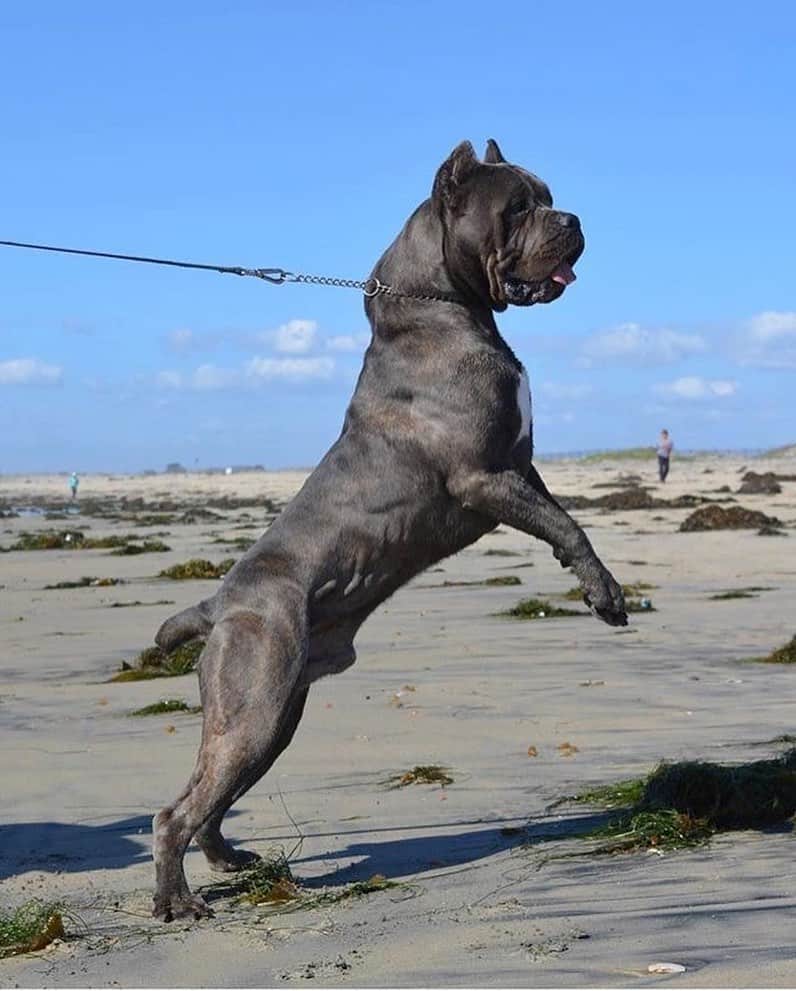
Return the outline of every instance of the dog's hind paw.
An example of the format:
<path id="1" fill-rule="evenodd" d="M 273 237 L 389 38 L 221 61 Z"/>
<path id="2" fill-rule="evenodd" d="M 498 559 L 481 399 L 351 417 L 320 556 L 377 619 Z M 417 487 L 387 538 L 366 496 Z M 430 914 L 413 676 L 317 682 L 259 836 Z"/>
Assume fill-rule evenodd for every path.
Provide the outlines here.
<path id="1" fill-rule="evenodd" d="M 153 916 L 167 923 L 178 919 L 191 918 L 198 920 L 204 918 L 212 917 L 214 913 L 201 896 L 188 894 L 184 895 L 160 896 L 156 894 L 153 905 Z"/>
<path id="2" fill-rule="evenodd" d="M 229 847 L 223 856 L 216 857 L 204 850 L 209 866 L 214 872 L 231 873 L 240 871 L 262 860 L 261 856 L 255 852 L 242 849 L 234 849 Z"/>

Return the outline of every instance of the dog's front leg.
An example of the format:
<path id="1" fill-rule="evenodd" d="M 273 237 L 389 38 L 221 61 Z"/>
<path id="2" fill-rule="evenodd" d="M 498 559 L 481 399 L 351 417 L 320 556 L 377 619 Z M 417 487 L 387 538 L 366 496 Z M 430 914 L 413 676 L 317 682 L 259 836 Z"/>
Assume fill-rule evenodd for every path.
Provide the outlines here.
<path id="1" fill-rule="evenodd" d="M 627 620 L 622 589 L 599 559 L 582 528 L 552 499 L 537 472 L 532 470 L 544 494 L 514 471 L 487 472 L 479 471 L 459 473 L 448 482 L 449 491 L 466 508 L 477 512 L 543 540 L 553 548 L 554 554 L 564 567 L 573 567 L 583 589 L 585 599 L 596 615 L 611 625 L 627 625 Z"/>
<path id="2" fill-rule="evenodd" d="M 546 485 L 534 465 L 531 462 L 526 478 L 527 482 L 548 502 L 563 512 L 564 510 L 548 490 Z"/>

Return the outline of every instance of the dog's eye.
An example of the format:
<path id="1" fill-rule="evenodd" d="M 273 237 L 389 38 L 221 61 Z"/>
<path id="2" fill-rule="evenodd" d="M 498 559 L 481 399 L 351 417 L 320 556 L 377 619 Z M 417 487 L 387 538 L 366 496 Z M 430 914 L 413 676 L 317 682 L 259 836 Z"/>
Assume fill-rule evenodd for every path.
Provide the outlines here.
<path id="1" fill-rule="evenodd" d="M 513 201 L 509 206 L 508 213 L 513 216 L 515 216 L 526 212 L 530 209 L 531 205 L 526 198 L 520 198 Z"/>

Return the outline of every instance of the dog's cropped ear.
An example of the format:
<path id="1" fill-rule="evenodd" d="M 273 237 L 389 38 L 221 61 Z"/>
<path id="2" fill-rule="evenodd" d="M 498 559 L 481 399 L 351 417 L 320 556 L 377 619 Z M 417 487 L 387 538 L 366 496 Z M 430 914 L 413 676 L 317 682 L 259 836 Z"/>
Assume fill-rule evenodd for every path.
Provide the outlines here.
<path id="1" fill-rule="evenodd" d="M 446 206 L 450 208 L 455 208 L 461 186 L 480 164 L 475 154 L 473 147 L 469 141 L 463 141 L 453 151 L 449 157 L 440 167 L 435 178 L 432 191 L 432 199 L 438 207 Z"/>
<path id="2" fill-rule="evenodd" d="M 484 157 L 484 162 L 488 164 L 502 164 L 506 161 L 496 141 L 490 138 L 487 142 L 486 151 Z"/>

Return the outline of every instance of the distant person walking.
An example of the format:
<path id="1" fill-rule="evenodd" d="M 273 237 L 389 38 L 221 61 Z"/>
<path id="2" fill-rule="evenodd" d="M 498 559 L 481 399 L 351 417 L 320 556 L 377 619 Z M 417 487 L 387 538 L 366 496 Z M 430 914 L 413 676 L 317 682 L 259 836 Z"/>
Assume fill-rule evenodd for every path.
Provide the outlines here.
<path id="1" fill-rule="evenodd" d="M 671 454 L 674 445 L 670 437 L 667 429 L 661 429 L 657 450 L 659 477 L 662 484 L 666 480 L 669 470 Z"/>
<path id="2" fill-rule="evenodd" d="M 69 486 L 71 493 L 71 498 L 73 501 L 77 498 L 77 494 L 79 485 L 79 478 L 77 472 L 72 472 L 69 478 Z"/>

